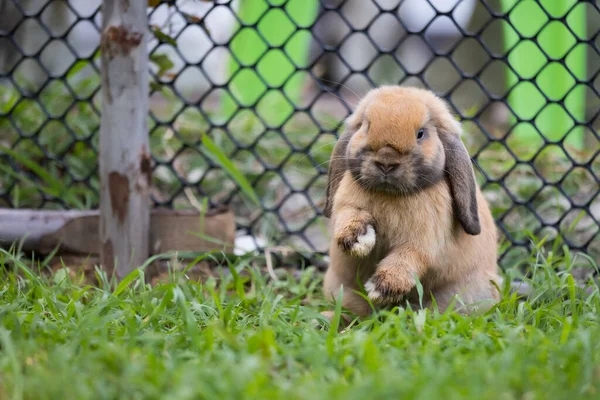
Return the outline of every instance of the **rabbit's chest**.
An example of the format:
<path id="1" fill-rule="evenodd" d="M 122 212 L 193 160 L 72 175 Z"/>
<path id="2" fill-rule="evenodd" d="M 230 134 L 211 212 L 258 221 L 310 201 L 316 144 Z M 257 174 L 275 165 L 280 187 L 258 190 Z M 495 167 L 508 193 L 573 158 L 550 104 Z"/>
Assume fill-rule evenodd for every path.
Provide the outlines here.
<path id="1" fill-rule="evenodd" d="M 369 202 L 369 211 L 375 220 L 377 233 L 381 240 L 381 244 L 385 247 L 405 243 L 409 243 L 421 246 L 441 245 L 449 235 L 453 222 L 451 199 L 443 187 L 434 190 L 420 193 L 412 196 L 383 198 L 375 195 Z"/>

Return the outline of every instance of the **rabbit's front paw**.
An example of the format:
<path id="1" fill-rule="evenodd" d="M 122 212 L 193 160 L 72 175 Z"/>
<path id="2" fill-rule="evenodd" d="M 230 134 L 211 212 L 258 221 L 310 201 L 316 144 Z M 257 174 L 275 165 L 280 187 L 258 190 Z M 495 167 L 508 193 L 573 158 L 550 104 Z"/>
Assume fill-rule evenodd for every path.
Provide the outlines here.
<path id="1" fill-rule="evenodd" d="M 388 273 L 384 270 L 379 270 L 365 283 L 364 287 L 370 300 L 375 304 L 384 305 L 396 305 L 400 303 L 406 294 L 410 292 L 415 284 L 397 274 L 391 273 L 393 274 Z"/>
<path id="2" fill-rule="evenodd" d="M 338 244 L 344 252 L 356 257 L 366 257 L 373 249 L 376 242 L 376 235 L 374 227 L 370 224 L 358 221 L 356 221 L 349 225 L 341 232 L 337 236 L 337 240 Z"/>

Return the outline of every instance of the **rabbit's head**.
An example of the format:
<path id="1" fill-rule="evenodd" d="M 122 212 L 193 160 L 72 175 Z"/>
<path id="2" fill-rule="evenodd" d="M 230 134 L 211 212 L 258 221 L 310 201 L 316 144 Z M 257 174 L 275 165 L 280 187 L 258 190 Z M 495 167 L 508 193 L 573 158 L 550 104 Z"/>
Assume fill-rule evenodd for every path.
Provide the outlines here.
<path id="1" fill-rule="evenodd" d="M 345 172 L 349 171 L 356 182 L 367 191 L 383 193 L 388 195 L 407 196 L 426 189 L 444 179 L 448 180 L 452 193 L 456 215 L 466 232 L 473 235 L 480 234 L 480 227 L 476 194 L 476 184 L 470 157 L 460 138 L 461 126 L 453 117 L 444 101 L 428 90 L 396 86 L 383 86 L 369 92 L 358 105 L 355 112 L 346 120 L 346 130 L 337 142 L 330 160 L 327 196 L 324 213 L 327 218 L 331 216 L 334 195 Z"/>

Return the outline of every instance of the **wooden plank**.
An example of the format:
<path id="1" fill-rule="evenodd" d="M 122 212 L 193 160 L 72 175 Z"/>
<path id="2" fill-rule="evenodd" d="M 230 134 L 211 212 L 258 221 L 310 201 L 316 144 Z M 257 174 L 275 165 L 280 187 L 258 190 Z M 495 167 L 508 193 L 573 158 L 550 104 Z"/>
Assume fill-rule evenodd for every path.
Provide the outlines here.
<path id="1" fill-rule="evenodd" d="M 100 184 L 100 212 L 99 235 L 101 264 L 111 274 L 115 271 L 117 278 L 122 278 L 148 258 L 150 252 L 148 232 L 150 224 L 150 200 L 149 193 L 152 169 L 147 124 L 149 105 L 148 53 L 147 48 L 148 33 L 147 24 L 147 0 L 104 0 L 102 7 L 101 58 L 102 93 L 102 112 L 100 130 L 99 172 Z"/>
<path id="2" fill-rule="evenodd" d="M 56 211 L 13 209 L 0 209 L 0 246 L 6 247 L 23 240 L 23 250 L 47 254 L 60 245 L 60 252 L 85 255 L 100 255 L 101 243 L 99 234 L 100 216 L 99 210 L 87 211 Z M 171 251 L 188 252 L 202 252 L 221 250 L 232 254 L 235 237 L 235 222 L 233 213 L 225 208 L 208 211 L 204 216 L 195 211 L 180 211 L 156 209 L 152 211 L 148 238 L 150 245 L 150 254 L 157 254 Z"/>
<path id="3" fill-rule="evenodd" d="M 229 253 L 233 253 L 236 226 L 233 213 L 225 209 L 211 211 L 203 215 L 193 211 L 156 210 L 152 212 L 151 223 L 151 250 L 158 253 L 169 251 L 186 251 L 195 252 L 202 251 L 223 250 Z"/>

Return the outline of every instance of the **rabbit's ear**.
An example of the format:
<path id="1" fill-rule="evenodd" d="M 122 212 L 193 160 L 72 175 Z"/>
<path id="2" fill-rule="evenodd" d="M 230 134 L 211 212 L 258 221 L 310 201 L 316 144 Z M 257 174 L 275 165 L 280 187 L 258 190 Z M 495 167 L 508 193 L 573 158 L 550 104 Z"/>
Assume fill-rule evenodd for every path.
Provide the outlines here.
<path id="1" fill-rule="evenodd" d="M 338 140 L 330 157 L 328 172 L 328 179 L 326 191 L 326 199 L 323 211 L 324 217 L 331 218 L 334 197 L 347 168 L 346 151 L 348 144 L 352 136 L 355 131 L 346 126 L 345 130 Z"/>
<path id="2" fill-rule="evenodd" d="M 477 192 L 476 182 L 473 168 L 470 157 L 466 148 L 461 140 L 459 135 L 460 129 L 457 131 L 443 132 L 440 136 L 445 152 L 445 168 L 447 176 L 449 180 L 456 215 L 464 230 L 471 235 L 478 235 L 481 231 L 480 221 L 478 213 Z"/>

